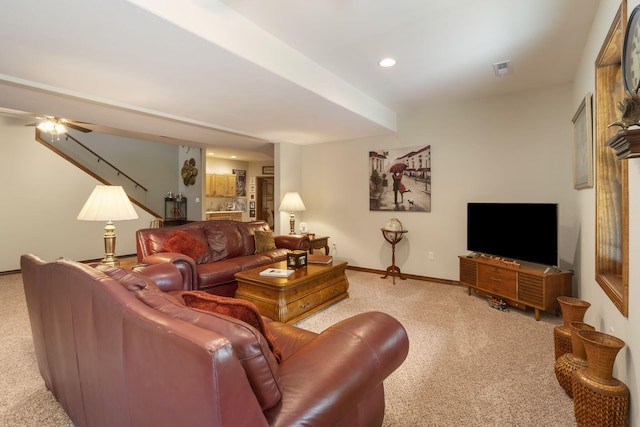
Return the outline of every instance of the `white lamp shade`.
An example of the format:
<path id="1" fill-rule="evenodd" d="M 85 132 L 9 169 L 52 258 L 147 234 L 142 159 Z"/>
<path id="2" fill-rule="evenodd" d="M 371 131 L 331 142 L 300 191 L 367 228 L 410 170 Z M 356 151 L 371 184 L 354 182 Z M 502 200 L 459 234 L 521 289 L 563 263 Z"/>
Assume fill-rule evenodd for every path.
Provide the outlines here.
<path id="1" fill-rule="evenodd" d="M 77 217 L 78 220 L 95 221 L 105 221 L 128 220 L 137 219 L 138 215 L 135 211 L 124 190 L 121 186 L 113 186 L 97 185 Z"/>
<path id="2" fill-rule="evenodd" d="M 287 192 L 284 197 L 281 203 L 279 210 L 281 211 L 292 212 L 305 211 L 306 209 L 304 204 L 298 192 Z"/>

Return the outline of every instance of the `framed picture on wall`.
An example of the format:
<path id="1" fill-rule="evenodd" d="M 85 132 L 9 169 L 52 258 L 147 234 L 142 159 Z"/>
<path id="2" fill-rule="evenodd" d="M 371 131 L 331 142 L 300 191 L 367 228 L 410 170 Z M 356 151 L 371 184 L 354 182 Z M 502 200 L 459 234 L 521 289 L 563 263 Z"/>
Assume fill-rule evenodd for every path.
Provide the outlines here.
<path id="1" fill-rule="evenodd" d="M 376 211 L 431 212 L 431 197 L 432 193 L 431 180 L 431 144 L 421 146 L 398 148 L 384 148 L 369 152 L 368 180 L 370 197 L 369 202 L 369 211 Z"/>
<path id="2" fill-rule="evenodd" d="M 232 199 L 235 206 L 235 210 L 245 212 L 246 210 L 246 197 L 237 197 Z"/>
<path id="3" fill-rule="evenodd" d="M 246 170 L 234 169 L 232 169 L 233 174 L 237 175 L 236 176 L 236 196 L 246 196 Z"/>
<path id="4" fill-rule="evenodd" d="M 262 173 L 265 175 L 273 175 L 274 173 L 274 166 L 263 166 L 262 169 Z"/>
<path id="5" fill-rule="evenodd" d="M 572 120 L 573 128 L 573 166 L 574 188 L 578 189 L 593 188 L 593 158 L 592 105 L 592 94 L 588 93 L 581 102 Z"/>

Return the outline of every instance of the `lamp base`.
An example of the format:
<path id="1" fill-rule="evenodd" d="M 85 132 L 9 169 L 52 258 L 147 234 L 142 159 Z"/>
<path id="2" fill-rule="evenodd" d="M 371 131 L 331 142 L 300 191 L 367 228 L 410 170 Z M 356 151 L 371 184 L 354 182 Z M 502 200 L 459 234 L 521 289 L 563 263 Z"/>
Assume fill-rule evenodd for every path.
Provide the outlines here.
<path id="1" fill-rule="evenodd" d="M 292 211 L 290 214 L 290 231 L 289 235 L 295 235 L 295 215 Z"/>
<path id="2" fill-rule="evenodd" d="M 101 264 L 107 265 L 115 267 L 120 265 L 119 261 L 115 255 L 115 250 L 116 240 L 115 227 L 112 221 L 108 221 L 105 227 L 104 242 L 105 253 L 105 257 L 101 260 Z"/>
<path id="3" fill-rule="evenodd" d="M 116 267 L 120 265 L 120 263 L 118 259 L 114 256 L 110 257 L 107 257 L 103 258 L 100 262 L 100 264 L 104 265 L 108 265 L 114 267 Z"/>

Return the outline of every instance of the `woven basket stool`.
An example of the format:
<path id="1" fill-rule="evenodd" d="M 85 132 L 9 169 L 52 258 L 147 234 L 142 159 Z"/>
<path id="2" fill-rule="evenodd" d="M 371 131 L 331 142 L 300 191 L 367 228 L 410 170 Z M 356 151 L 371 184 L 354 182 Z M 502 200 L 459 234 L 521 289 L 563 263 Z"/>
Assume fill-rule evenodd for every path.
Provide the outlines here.
<path id="1" fill-rule="evenodd" d="M 561 296 L 557 298 L 561 308 L 563 321 L 563 325 L 554 327 L 554 338 L 555 360 L 564 354 L 572 352 L 571 339 L 571 330 L 569 324 L 572 321 L 577 321 L 582 322 L 586 311 L 590 306 L 591 304 L 580 299 L 566 296 Z"/>
<path id="2" fill-rule="evenodd" d="M 577 335 L 577 330 L 595 330 L 594 327 L 583 322 L 570 321 L 571 334 L 572 352 L 564 354 L 557 359 L 554 368 L 557 380 L 568 396 L 573 398 L 573 384 L 574 380 L 573 374 L 575 370 L 587 368 L 586 354 L 582 340 Z"/>
<path id="3" fill-rule="evenodd" d="M 624 341 L 610 335 L 596 331 L 580 330 L 576 333 L 583 341 L 587 357 L 588 368 L 574 371 L 573 395 L 574 399 L 574 413 L 577 425 L 585 427 L 600 426 L 626 426 L 628 421 L 629 399 L 629 390 L 626 385 L 612 376 L 613 365 L 617 354 L 625 345 Z"/>

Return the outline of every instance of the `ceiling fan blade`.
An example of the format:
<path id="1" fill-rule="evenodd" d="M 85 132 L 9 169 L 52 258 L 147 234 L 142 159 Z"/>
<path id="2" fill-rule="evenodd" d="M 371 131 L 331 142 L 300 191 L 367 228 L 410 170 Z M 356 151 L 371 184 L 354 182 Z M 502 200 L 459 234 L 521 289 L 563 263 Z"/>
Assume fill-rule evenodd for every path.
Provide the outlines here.
<path id="1" fill-rule="evenodd" d="M 92 130 L 81 126 L 77 124 L 75 124 L 79 122 L 74 122 L 68 121 L 64 123 L 64 125 L 72 129 L 74 129 L 84 133 L 88 133 L 93 131 Z"/>

